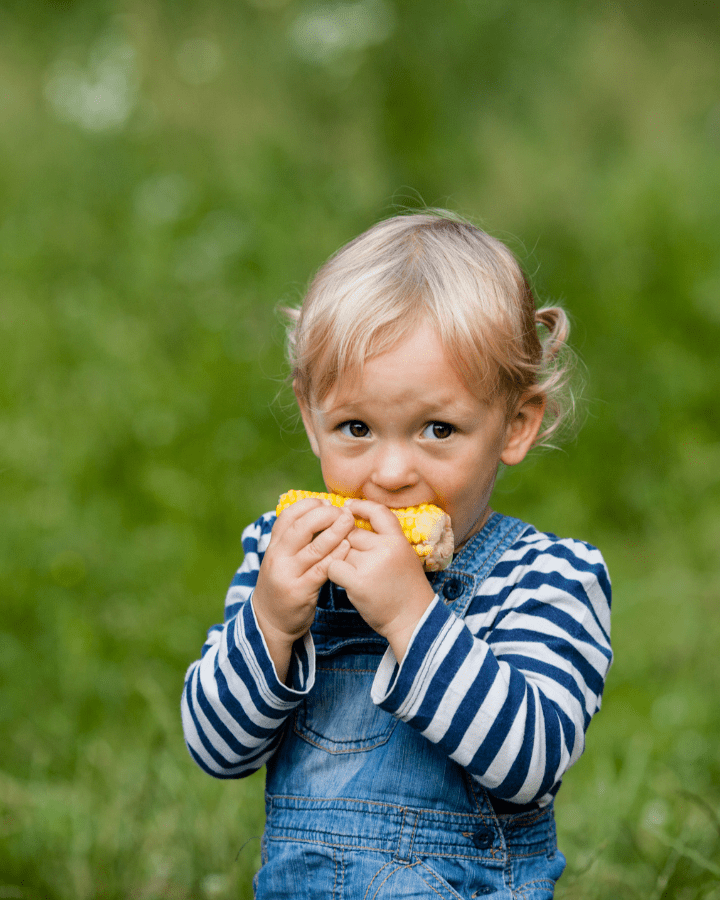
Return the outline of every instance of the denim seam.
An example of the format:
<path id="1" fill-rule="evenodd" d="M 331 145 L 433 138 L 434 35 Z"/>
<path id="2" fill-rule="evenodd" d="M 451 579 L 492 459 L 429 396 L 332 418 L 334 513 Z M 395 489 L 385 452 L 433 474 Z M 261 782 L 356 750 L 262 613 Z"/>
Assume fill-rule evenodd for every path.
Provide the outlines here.
<path id="1" fill-rule="evenodd" d="M 547 814 L 547 807 L 540 807 L 537 811 L 520 814 L 500 814 L 497 816 L 500 824 L 508 830 L 518 827 L 525 827 L 536 823 L 543 816 Z"/>
<path id="2" fill-rule="evenodd" d="M 307 733 L 302 733 L 295 729 L 296 733 L 300 737 L 316 748 L 333 755 L 338 755 L 348 753 L 356 753 L 367 752 L 383 745 L 389 738 L 385 738 L 374 744 L 368 745 L 364 745 L 360 747 L 350 747 L 342 749 L 331 749 L 311 739 Z"/>
<path id="3" fill-rule="evenodd" d="M 499 519 L 493 523 L 492 528 L 478 543 L 471 539 L 462 549 L 458 554 L 453 561 L 453 563 L 461 557 L 463 552 L 468 550 L 472 546 L 474 555 L 482 548 L 486 545 L 501 523 L 502 519 Z M 475 538 L 482 534 L 482 529 L 477 535 L 473 536 Z M 488 524 L 492 520 L 488 520 Z M 462 568 L 460 571 L 464 571 Z"/>
<path id="4" fill-rule="evenodd" d="M 485 790 L 469 773 L 465 772 L 467 784 L 477 807 L 476 815 L 482 818 L 483 824 L 490 823 L 495 828 L 499 829 L 499 822 L 497 816 L 492 807 Z M 482 803 L 478 794 L 478 787 L 480 789 L 484 803 Z M 490 812 L 485 812 L 483 808 L 485 806 L 489 807 Z"/>
<path id="5" fill-rule="evenodd" d="M 528 891 L 527 889 L 540 887 L 555 891 L 556 883 L 551 880 L 545 879 L 539 879 L 528 882 L 524 882 L 517 890 L 513 890 L 513 900 L 524 900 L 528 895 Z"/>
<path id="6" fill-rule="evenodd" d="M 384 734 L 364 740 L 373 740 L 377 743 L 368 744 L 364 744 L 360 747 L 349 747 L 346 749 L 333 750 L 314 740 L 309 737 L 310 734 L 315 735 L 317 734 L 309 729 L 304 731 L 300 731 L 294 722 L 293 729 L 297 735 L 312 745 L 331 754 L 350 753 L 365 752 L 382 745 L 388 741 L 393 729 L 391 728 L 387 735 Z M 322 735 L 317 735 L 317 737 L 335 745 L 352 744 L 356 744 L 359 742 L 350 740 L 344 741 L 334 739 L 331 741 Z"/>
<path id="7" fill-rule="evenodd" d="M 367 900 L 370 890 L 371 890 L 376 879 L 385 868 L 392 865 L 392 862 L 388 862 L 383 865 L 373 877 L 365 894 L 364 900 Z M 386 876 L 380 884 L 375 892 L 374 897 L 376 897 L 379 891 L 389 878 L 403 867 L 398 865 Z"/>
<path id="8" fill-rule="evenodd" d="M 501 827 L 496 814 L 492 807 L 487 793 L 483 787 L 473 778 L 468 775 L 467 780 L 473 797 L 477 806 L 482 808 L 477 789 L 479 788 L 485 803 L 490 810 L 490 814 L 485 816 L 486 822 L 492 829 L 493 833 L 499 837 L 501 844 L 499 850 L 494 847 L 489 848 L 490 857 L 495 860 L 505 860 L 510 858 L 510 854 L 508 851 L 506 838 Z"/>
<path id="9" fill-rule="evenodd" d="M 395 856 L 400 862 L 409 863 L 412 855 L 417 827 L 420 818 L 420 814 L 416 811 L 413 811 L 414 817 L 414 821 L 409 841 L 409 847 L 406 856 L 400 858 L 399 853 L 401 847 L 407 819 L 408 808 L 404 807 L 402 811 L 403 815 L 398 838 L 398 845 Z"/>
<path id="10" fill-rule="evenodd" d="M 309 797 L 286 794 L 269 795 L 270 802 L 277 800 L 305 801 L 314 804 L 318 802 L 335 804 L 340 803 L 347 803 L 359 805 L 361 809 L 368 806 L 395 811 L 399 814 L 406 808 L 421 814 L 428 813 L 442 820 L 456 820 L 460 819 L 473 820 L 477 819 L 483 822 L 488 821 L 496 822 L 494 814 L 489 815 L 480 811 L 470 813 L 464 812 L 454 812 L 450 810 L 438 810 L 433 808 L 417 807 L 412 806 L 406 807 L 399 804 L 373 800 L 361 800 L 351 797 Z"/>
<path id="11" fill-rule="evenodd" d="M 402 819 L 400 826 L 398 838 L 398 842 L 395 854 L 395 858 L 400 862 L 407 863 L 409 860 L 409 855 L 405 858 L 399 856 L 402 844 L 403 833 L 405 829 L 407 814 L 407 809 L 403 807 L 402 814 Z"/>
<path id="12" fill-rule="evenodd" d="M 543 856 L 547 856 L 547 848 L 543 848 L 536 851 L 523 853 L 513 851 L 508 853 L 508 859 L 514 860 L 517 859 L 529 859 L 535 857 Z"/>
<path id="13" fill-rule="evenodd" d="M 337 668 L 331 667 L 327 668 L 323 667 L 317 667 L 316 671 L 328 672 L 335 674 L 343 674 L 347 672 L 366 674 L 375 674 L 376 670 L 369 669 L 347 668 Z"/>
<path id="14" fill-rule="evenodd" d="M 424 869 L 437 881 L 441 881 L 443 887 L 452 892 L 454 896 L 460 898 L 460 896 L 445 880 L 440 878 L 435 872 L 420 860 L 418 860 L 417 866 Z M 417 873 L 423 882 L 439 896 L 443 895 L 418 871 Z"/>
<path id="15" fill-rule="evenodd" d="M 336 848 L 348 851 L 368 851 L 382 854 L 386 854 L 390 852 L 387 847 L 381 847 L 370 845 L 349 845 L 314 839 L 295 836 L 276 836 L 269 834 L 268 841 L 311 844 L 332 848 Z M 465 859 L 477 862 L 483 860 L 504 862 L 504 856 L 492 850 L 486 858 L 476 852 L 472 853 L 453 853 L 436 851 L 432 852 L 427 851 L 424 855 L 430 859 Z M 527 858 L 513 853 L 507 860 L 511 861 L 517 858 Z M 541 855 L 537 854 L 528 854 L 527 857 Z"/>
<path id="16" fill-rule="evenodd" d="M 341 881 L 339 897 L 341 898 L 344 893 L 345 880 L 346 860 L 346 855 L 343 848 L 341 852 Z"/>
<path id="17" fill-rule="evenodd" d="M 334 871 L 334 880 L 333 887 L 332 900 L 335 900 L 341 896 L 337 891 L 338 883 L 338 869 L 337 848 L 333 847 L 332 851 L 332 855 Z"/>
<path id="18" fill-rule="evenodd" d="M 479 547 L 483 548 L 484 552 L 482 559 L 475 558 L 468 569 L 459 569 L 457 574 L 464 572 L 474 578 L 478 586 L 489 576 L 506 551 L 528 527 L 525 523 L 510 517 L 501 517 Z M 463 593 L 450 607 L 458 617 L 463 619 L 475 591 Z M 491 547 L 485 547 L 492 542 Z"/>

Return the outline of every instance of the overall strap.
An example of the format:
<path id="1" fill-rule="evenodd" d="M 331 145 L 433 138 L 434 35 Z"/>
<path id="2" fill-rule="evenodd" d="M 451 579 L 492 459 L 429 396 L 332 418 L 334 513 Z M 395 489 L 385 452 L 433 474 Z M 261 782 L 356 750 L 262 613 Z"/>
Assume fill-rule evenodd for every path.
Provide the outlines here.
<path id="1" fill-rule="evenodd" d="M 483 528 L 475 535 L 455 558 L 448 569 L 432 579 L 433 589 L 452 602 L 448 604 L 456 615 L 463 617 L 480 584 L 486 579 L 502 556 L 518 539 L 525 531 L 534 530 L 532 526 L 516 518 L 497 513 L 493 513 Z"/>

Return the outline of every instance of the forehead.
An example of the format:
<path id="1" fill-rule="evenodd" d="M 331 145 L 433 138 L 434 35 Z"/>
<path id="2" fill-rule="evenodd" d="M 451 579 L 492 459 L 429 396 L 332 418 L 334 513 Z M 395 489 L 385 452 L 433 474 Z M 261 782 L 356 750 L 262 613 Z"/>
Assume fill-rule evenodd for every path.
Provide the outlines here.
<path id="1" fill-rule="evenodd" d="M 434 329 L 426 324 L 421 324 L 417 329 L 399 340 L 388 350 L 367 359 L 358 371 L 341 374 L 319 404 L 325 410 L 356 408 L 361 405 L 414 404 L 427 412 L 438 414 L 447 409 L 469 412 L 491 401 L 490 393 L 484 390 L 472 391 L 459 371 L 454 359 L 446 350 Z"/>

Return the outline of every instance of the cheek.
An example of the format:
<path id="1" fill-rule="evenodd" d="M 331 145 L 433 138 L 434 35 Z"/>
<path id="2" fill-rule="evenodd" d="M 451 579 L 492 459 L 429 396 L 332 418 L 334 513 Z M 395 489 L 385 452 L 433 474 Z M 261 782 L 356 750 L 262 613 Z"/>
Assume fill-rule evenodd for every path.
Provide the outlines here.
<path id="1" fill-rule="evenodd" d="M 321 458 L 321 469 L 324 481 L 329 491 L 345 495 L 356 494 L 362 483 L 359 473 L 355 471 L 352 461 L 341 459 L 332 454 L 328 456 L 324 454 Z"/>
<path id="2" fill-rule="evenodd" d="M 446 503 L 455 508 L 457 514 L 461 516 L 476 516 L 478 507 L 487 503 L 494 485 L 497 469 L 497 465 L 485 458 L 481 458 L 473 457 L 457 464 L 447 472 L 442 484 L 437 485 L 438 496 L 443 497 Z"/>

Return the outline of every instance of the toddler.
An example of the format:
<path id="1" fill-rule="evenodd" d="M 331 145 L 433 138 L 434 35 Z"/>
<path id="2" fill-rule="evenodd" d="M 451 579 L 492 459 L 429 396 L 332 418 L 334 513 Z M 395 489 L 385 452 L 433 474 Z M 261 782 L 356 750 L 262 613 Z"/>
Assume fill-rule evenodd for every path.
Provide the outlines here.
<path id="1" fill-rule="evenodd" d="M 293 312 L 289 341 L 295 395 L 328 491 L 353 498 L 341 509 L 321 499 L 302 499 L 279 514 L 266 513 L 243 533 L 244 560 L 227 594 L 224 625 L 211 628 L 200 659 L 187 672 L 182 708 L 185 738 L 196 763 L 216 778 L 241 778 L 266 765 L 266 825 L 254 888 L 258 900 L 385 900 L 492 897 L 498 900 L 551 898 L 566 861 L 557 846 L 552 803 L 564 773 L 583 753 L 585 730 L 598 707 L 611 658 L 609 636 L 610 584 L 601 554 L 587 543 L 558 537 L 490 509 L 499 464 L 517 465 L 534 444 L 546 442 L 565 417 L 563 354 L 568 322 L 561 308 L 536 309 L 532 293 L 513 255 L 504 245 L 465 221 L 434 213 L 398 216 L 378 224 L 340 250 L 315 276 L 301 309 Z M 432 502 L 450 515 L 457 549 L 449 568 L 427 573 L 390 509 Z M 373 531 L 355 528 L 354 516 L 370 521 Z"/>

